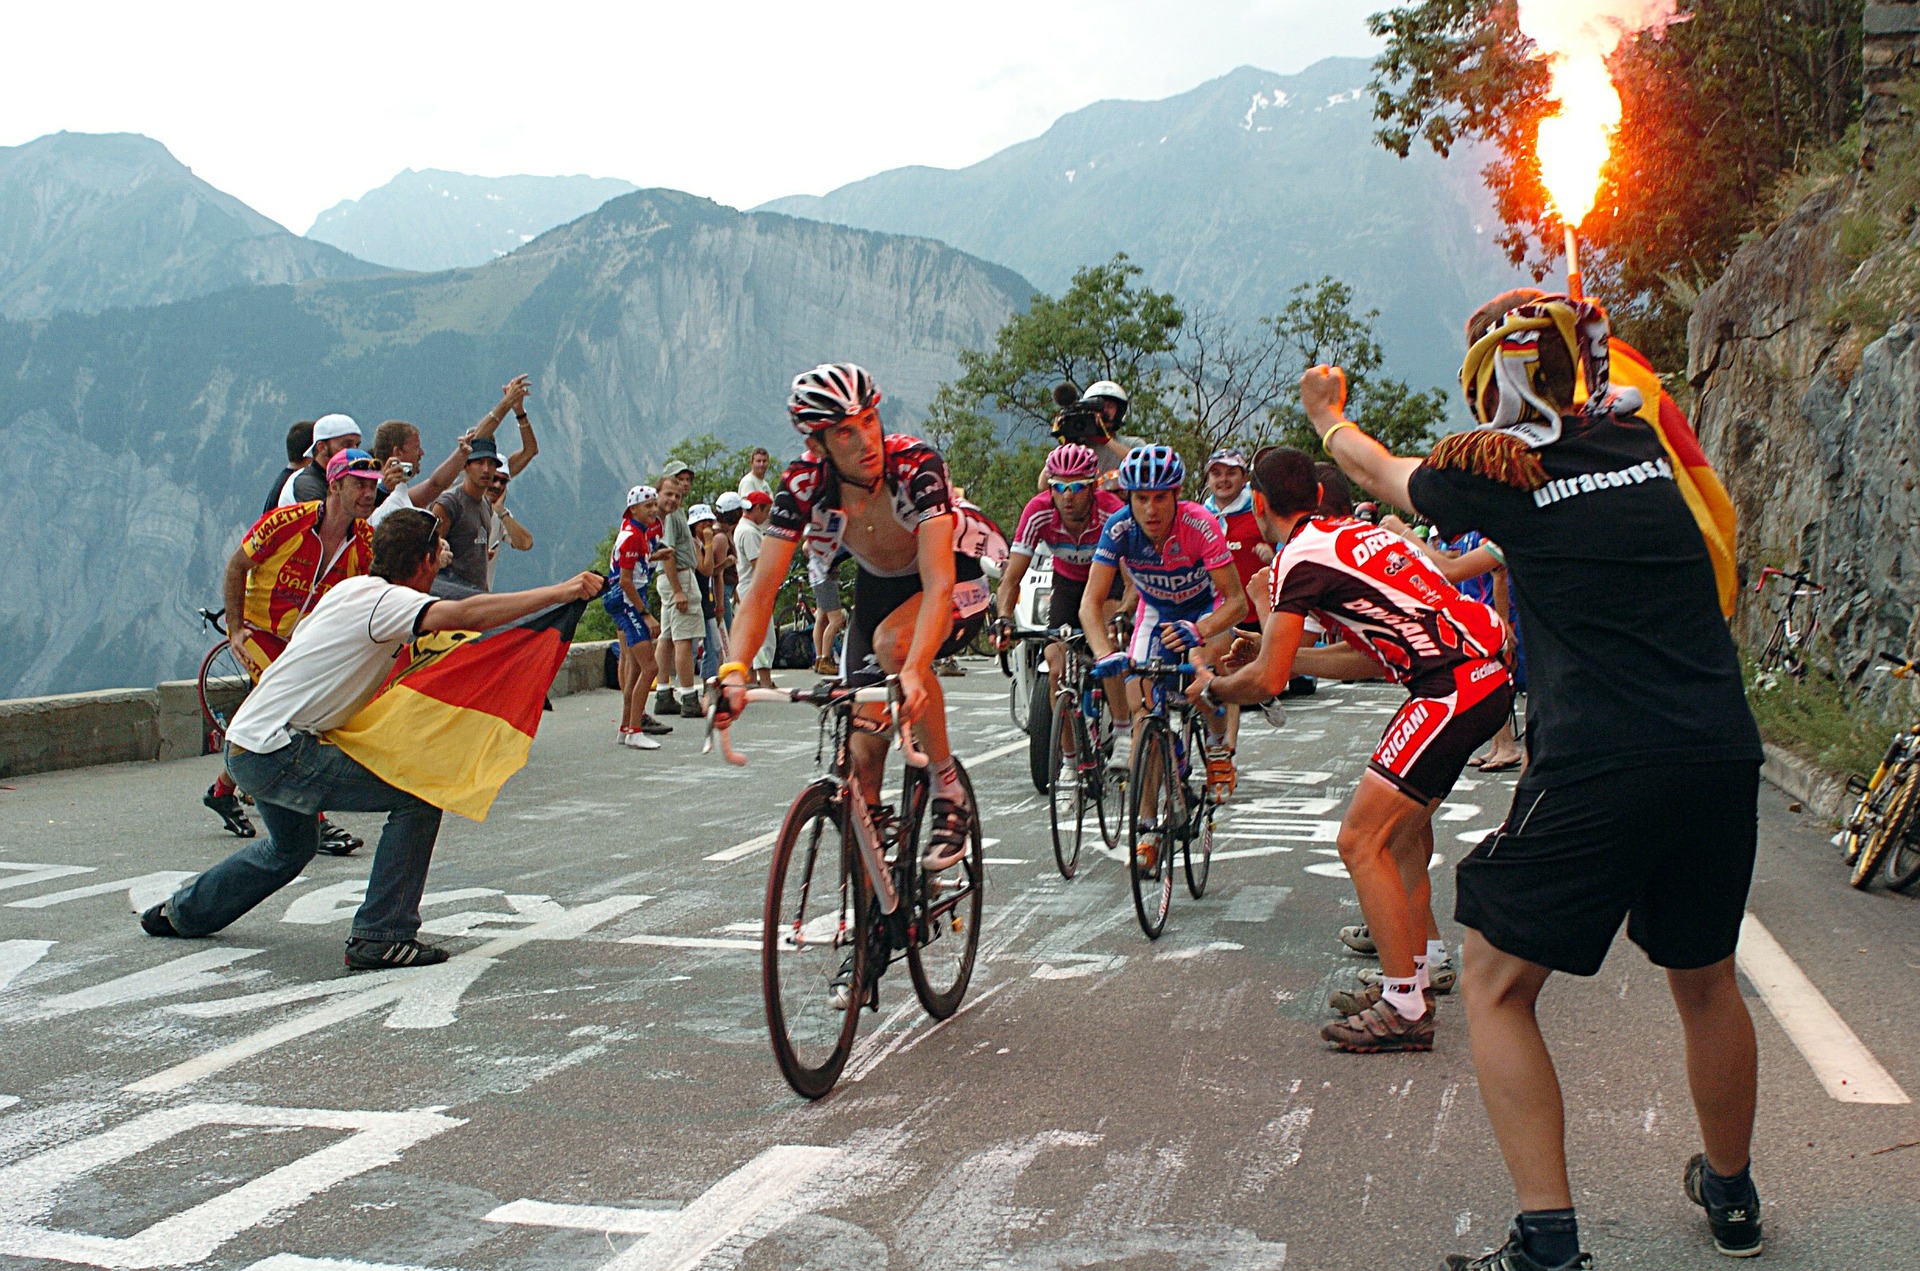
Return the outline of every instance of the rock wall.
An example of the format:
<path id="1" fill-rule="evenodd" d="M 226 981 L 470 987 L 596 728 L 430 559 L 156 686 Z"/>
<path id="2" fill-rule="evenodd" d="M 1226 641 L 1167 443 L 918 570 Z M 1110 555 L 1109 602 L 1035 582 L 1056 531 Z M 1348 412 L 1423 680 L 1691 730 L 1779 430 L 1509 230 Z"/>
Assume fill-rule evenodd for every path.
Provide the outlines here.
<path id="1" fill-rule="evenodd" d="M 1887 677 L 1865 674 L 1879 649 L 1920 654 L 1912 627 L 1920 594 L 1920 501 L 1915 478 L 1920 469 L 1920 327 L 1904 317 L 1866 345 L 1829 315 L 1856 273 L 1837 248 L 1837 236 L 1853 190 L 1843 182 L 1810 198 L 1771 233 L 1742 247 L 1721 279 L 1703 295 L 1691 320 L 1689 377 L 1697 396 L 1693 418 L 1707 453 L 1729 487 L 1740 516 L 1739 557 L 1747 584 L 1736 628 L 1749 643 L 1763 640 L 1774 616 L 1751 592 L 1763 565 L 1802 568 L 1830 588 L 1821 621 L 1832 641 L 1831 666 L 1887 706 L 1897 689 Z"/>

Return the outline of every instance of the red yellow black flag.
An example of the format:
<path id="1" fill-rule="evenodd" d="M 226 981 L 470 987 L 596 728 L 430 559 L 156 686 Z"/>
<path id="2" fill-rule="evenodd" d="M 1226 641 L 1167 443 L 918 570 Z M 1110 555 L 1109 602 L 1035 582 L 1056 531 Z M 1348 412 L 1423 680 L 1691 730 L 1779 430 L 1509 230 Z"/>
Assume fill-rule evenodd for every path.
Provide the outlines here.
<path id="1" fill-rule="evenodd" d="M 324 737 L 382 779 L 438 807 L 483 821 L 504 783 L 525 764 L 541 718 L 544 700 L 561 666 L 586 603 L 578 600 L 539 611 L 517 622 L 485 632 L 442 632 L 425 634 L 402 650 L 383 688 L 356 716 Z"/>

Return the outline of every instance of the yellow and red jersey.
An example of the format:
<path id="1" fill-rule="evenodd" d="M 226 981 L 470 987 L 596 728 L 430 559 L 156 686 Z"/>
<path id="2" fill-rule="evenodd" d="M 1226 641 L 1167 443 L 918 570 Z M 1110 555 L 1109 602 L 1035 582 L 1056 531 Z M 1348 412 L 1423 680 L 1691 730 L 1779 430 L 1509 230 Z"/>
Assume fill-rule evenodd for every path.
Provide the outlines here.
<path id="1" fill-rule="evenodd" d="M 372 532 L 366 520 L 357 520 L 331 560 L 326 560 L 320 532 L 325 504 L 317 501 L 274 508 L 260 518 L 243 539 L 240 549 L 250 563 L 242 619 L 246 652 L 256 674 L 279 656 L 299 619 L 334 585 L 345 579 L 370 573 Z"/>

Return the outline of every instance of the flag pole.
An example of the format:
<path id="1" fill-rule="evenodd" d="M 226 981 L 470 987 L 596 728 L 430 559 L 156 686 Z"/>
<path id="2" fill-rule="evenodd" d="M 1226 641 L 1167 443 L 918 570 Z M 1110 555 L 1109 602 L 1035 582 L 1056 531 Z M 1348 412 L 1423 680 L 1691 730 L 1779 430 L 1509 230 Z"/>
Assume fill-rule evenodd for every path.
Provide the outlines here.
<path id="1" fill-rule="evenodd" d="M 1583 299 L 1583 282 L 1579 264 L 1577 240 L 1574 226 L 1570 223 L 1565 225 L 1565 248 L 1568 265 L 1568 295 L 1575 300 Z"/>

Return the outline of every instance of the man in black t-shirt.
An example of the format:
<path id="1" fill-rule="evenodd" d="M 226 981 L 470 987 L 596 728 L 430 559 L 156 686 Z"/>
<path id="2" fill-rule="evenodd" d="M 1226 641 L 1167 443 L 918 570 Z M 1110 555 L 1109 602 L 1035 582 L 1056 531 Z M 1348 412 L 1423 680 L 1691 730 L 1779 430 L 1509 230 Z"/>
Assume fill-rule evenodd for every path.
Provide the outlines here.
<path id="1" fill-rule="evenodd" d="M 1508 293 L 1475 315 L 1463 383 L 1480 428 L 1445 438 L 1425 461 L 1396 458 L 1344 417 L 1345 380 L 1338 368 L 1315 367 L 1302 378 L 1302 402 L 1330 455 L 1376 497 L 1419 512 L 1450 537 L 1475 529 L 1502 544 L 1521 626 L 1528 632 L 1531 691 L 1529 762 L 1504 825 L 1459 863 L 1455 918 L 1466 926 L 1465 989 L 1478 1079 L 1521 1204 L 1507 1246 L 1481 1259 L 1450 1258 L 1449 1267 L 1525 1271 L 1583 1267 L 1566 1168 L 1561 1091 L 1534 1013 L 1537 996 L 1552 971 L 1594 975 L 1624 919 L 1631 939 L 1665 970 L 1684 1026 L 1690 1082 L 1707 1150 L 1687 1164 L 1686 1192 L 1706 1210 L 1720 1250 L 1742 1256 L 1760 1251 L 1759 1203 L 1748 1171 L 1757 1071 L 1754 1032 L 1736 980 L 1733 959 L 1754 860 L 1760 739 L 1745 701 L 1737 655 L 1720 610 L 1713 563 L 1659 432 L 1641 417 L 1639 392 L 1611 385 L 1606 317 L 1595 305 L 1532 293 Z"/>

